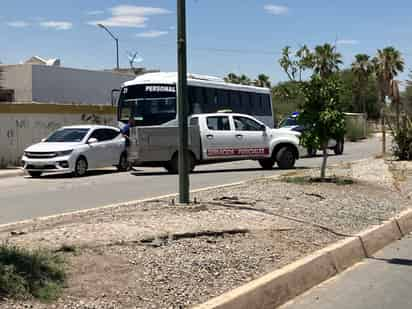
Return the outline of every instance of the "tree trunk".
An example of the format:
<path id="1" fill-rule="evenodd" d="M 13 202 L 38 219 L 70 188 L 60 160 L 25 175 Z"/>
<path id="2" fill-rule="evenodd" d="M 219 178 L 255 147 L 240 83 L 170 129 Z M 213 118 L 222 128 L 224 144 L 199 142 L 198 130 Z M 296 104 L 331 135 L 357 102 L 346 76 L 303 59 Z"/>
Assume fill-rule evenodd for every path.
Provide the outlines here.
<path id="1" fill-rule="evenodd" d="M 321 178 L 322 180 L 325 179 L 326 174 L 326 170 L 328 154 L 328 147 L 327 143 L 322 146 L 323 154 L 323 159 L 321 167 Z"/>

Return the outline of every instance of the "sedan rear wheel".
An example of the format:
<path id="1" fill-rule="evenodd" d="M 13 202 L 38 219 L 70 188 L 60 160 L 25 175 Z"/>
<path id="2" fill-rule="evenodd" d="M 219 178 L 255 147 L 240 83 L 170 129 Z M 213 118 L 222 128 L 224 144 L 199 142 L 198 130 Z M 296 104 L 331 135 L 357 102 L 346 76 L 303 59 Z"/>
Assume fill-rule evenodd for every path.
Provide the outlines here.
<path id="1" fill-rule="evenodd" d="M 81 158 L 78 158 L 75 165 L 75 169 L 74 174 L 76 177 L 80 177 L 84 176 L 87 172 L 88 166 L 88 164 L 85 158 L 83 157 L 79 157 Z"/>

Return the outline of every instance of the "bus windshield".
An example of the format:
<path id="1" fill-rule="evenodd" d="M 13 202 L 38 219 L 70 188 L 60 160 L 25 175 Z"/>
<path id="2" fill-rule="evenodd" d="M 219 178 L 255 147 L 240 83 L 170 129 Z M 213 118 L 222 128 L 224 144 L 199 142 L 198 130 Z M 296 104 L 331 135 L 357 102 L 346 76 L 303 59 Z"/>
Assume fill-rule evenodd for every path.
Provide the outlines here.
<path id="1" fill-rule="evenodd" d="M 174 85 L 133 85 L 135 86 L 123 87 L 119 100 L 118 113 L 118 120 L 126 124 L 128 120 L 132 116 L 135 120 L 137 125 L 159 125 L 176 118 L 176 89 Z"/>

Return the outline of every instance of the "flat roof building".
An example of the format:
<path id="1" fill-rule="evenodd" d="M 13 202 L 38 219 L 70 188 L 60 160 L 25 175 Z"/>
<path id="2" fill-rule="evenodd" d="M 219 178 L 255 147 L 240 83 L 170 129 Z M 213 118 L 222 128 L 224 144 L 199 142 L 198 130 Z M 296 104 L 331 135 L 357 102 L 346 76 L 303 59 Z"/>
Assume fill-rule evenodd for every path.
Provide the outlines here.
<path id="1" fill-rule="evenodd" d="M 111 93 L 112 89 L 119 89 L 122 83 L 133 79 L 137 76 L 130 71 L 102 71 L 68 68 L 60 66 L 60 60 L 56 59 L 45 60 L 39 57 L 32 57 L 25 64 L 7 65 L 0 65 L 0 69 L 3 70 L 1 83 L 3 88 L 12 92 L 12 96 L 6 96 L 14 102 L 31 102 L 96 105 L 111 105 Z"/>

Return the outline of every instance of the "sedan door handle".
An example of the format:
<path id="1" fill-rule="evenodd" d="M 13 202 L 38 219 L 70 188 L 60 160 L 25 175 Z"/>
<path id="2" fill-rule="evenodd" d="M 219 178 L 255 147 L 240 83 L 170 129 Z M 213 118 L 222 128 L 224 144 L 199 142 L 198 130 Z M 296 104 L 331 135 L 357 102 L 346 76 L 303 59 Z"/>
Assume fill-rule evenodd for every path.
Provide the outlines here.
<path id="1" fill-rule="evenodd" d="M 237 133 L 236 138 L 243 138 L 243 135 L 242 134 L 238 134 Z"/>
<path id="2" fill-rule="evenodd" d="M 206 134 L 207 139 L 213 139 L 214 136 L 212 134 L 208 134 L 207 136 Z"/>

